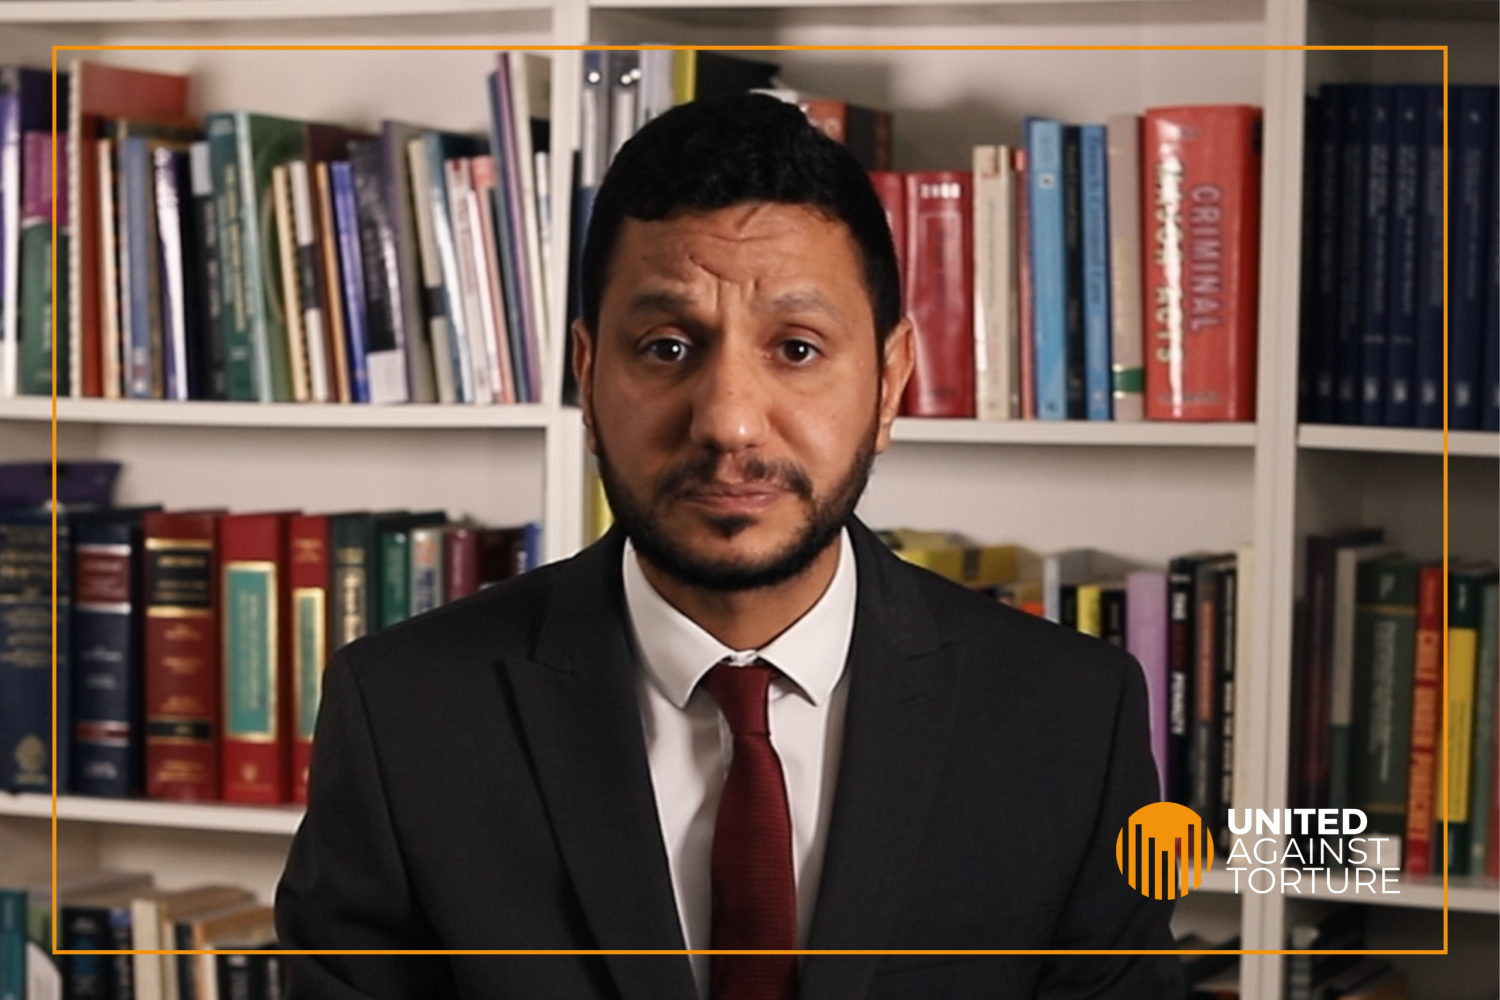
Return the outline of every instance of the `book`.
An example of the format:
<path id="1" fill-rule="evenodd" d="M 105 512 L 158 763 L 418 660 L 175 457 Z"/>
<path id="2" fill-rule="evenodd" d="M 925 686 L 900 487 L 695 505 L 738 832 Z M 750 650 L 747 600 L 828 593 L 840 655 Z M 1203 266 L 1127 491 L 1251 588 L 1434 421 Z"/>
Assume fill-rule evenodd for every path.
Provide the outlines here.
<path id="1" fill-rule="evenodd" d="M 191 338 L 190 397 L 195 399 L 222 400 L 227 398 L 224 351 L 222 309 L 223 278 L 220 272 L 221 248 L 219 244 L 219 229 L 208 142 L 204 139 L 191 144 L 189 151 L 189 172 L 191 188 L 194 243 L 197 252 L 191 285 L 196 288 L 195 331 Z"/>
<path id="2" fill-rule="evenodd" d="M 1418 254 L 1422 262 L 1418 275 L 1417 301 L 1414 423 L 1417 427 L 1438 428 L 1443 426 L 1447 398 L 1445 384 L 1445 360 L 1447 301 L 1447 160 L 1445 107 L 1446 95 L 1442 86 L 1429 86 L 1423 90 L 1423 125 L 1421 157 L 1422 183 L 1418 213 Z"/>
<path id="3" fill-rule="evenodd" d="M 1399 837 L 1405 834 L 1415 665 L 1418 582 L 1423 563 L 1397 554 L 1364 561 L 1358 567 L 1355 629 L 1354 722 L 1349 781 L 1351 805 L 1366 813 L 1369 834 Z"/>
<path id="4" fill-rule="evenodd" d="M 407 151 L 412 189 L 415 230 L 424 309 L 433 356 L 435 389 L 439 403 L 474 402 L 474 394 L 467 368 L 466 342 L 459 343 L 464 328 L 461 312 L 445 281 L 445 272 L 452 273 L 454 251 L 441 166 L 446 158 L 440 146 L 433 157 L 439 169 L 435 178 L 428 154 L 429 141 L 435 145 L 440 141 L 440 133 L 429 131 L 408 141 Z M 440 244 L 438 233 L 441 224 L 447 242 Z"/>
<path id="5" fill-rule="evenodd" d="M 146 892 L 135 897 L 131 902 L 132 944 L 137 953 L 132 956 L 135 996 L 141 1000 L 164 1000 L 178 996 L 176 956 L 151 953 L 174 949 L 175 941 L 172 926 L 179 915 L 227 905 L 248 897 L 249 893 L 240 887 L 225 885 L 202 885 L 179 890 Z"/>
<path id="6" fill-rule="evenodd" d="M 109 218 L 101 215 L 98 148 L 105 119 L 125 117 L 160 119 L 181 118 L 187 114 L 188 78 L 183 74 L 155 72 L 78 60 L 70 77 L 67 132 L 68 196 L 74 231 L 69 246 L 69 386 L 73 396 L 105 396 L 102 335 L 101 230 Z"/>
<path id="7" fill-rule="evenodd" d="M 975 411 L 974 373 L 973 260 L 972 176 L 969 171 L 916 171 L 905 174 L 906 241 L 904 296 L 913 329 L 915 364 L 903 397 L 901 413 L 915 417 L 973 418 Z"/>
<path id="8" fill-rule="evenodd" d="M 1126 574 L 1126 648 L 1141 664 L 1147 688 L 1152 753 L 1157 769 L 1160 796 L 1165 799 L 1167 787 L 1169 713 L 1168 639 L 1167 624 L 1168 597 L 1167 574 L 1159 570 L 1137 570 Z"/>
<path id="9" fill-rule="evenodd" d="M 221 642 L 216 541 L 218 512 L 148 512 L 143 519 L 145 793 L 153 798 L 181 801 L 216 801 L 220 796 L 219 742 Z"/>
<path id="10" fill-rule="evenodd" d="M 1084 314 L 1083 192 L 1081 126 L 1065 123 L 1062 128 L 1062 175 L 1064 270 L 1064 323 L 1066 343 L 1065 378 L 1067 415 L 1069 419 L 1083 419 L 1087 416 L 1085 378 L 1087 360 L 1085 355 L 1086 337 Z"/>
<path id="11" fill-rule="evenodd" d="M 313 402 L 312 388 L 311 349 L 304 327 L 301 285 L 297 260 L 297 249 L 292 207 L 290 164 L 298 160 L 275 164 L 271 169 L 269 195 L 276 239 L 267 265 L 277 271 L 280 294 L 279 311 L 285 325 L 291 402 Z"/>
<path id="12" fill-rule="evenodd" d="M 410 585 L 410 615 L 415 616 L 434 609 L 447 600 L 444 588 L 446 577 L 443 561 L 445 553 L 445 535 L 449 526 L 445 523 L 414 526 L 410 532 L 409 561 Z"/>
<path id="13" fill-rule="evenodd" d="M 1063 123 L 1052 119 L 1028 118 L 1025 124 L 1028 207 L 1030 277 L 1031 281 L 1032 367 L 1035 389 L 1035 414 L 1037 419 L 1066 419 L 1069 415 L 1068 400 L 1067 253 L 1065 241 L 1065 206 L 1063 166 Z"/>
<path id="14" fill-rule="evenodd" d="M 271 804 L 288 801 L 290 797 L 292 618 L 289 606 L 287 516 L 284 512 L 223 515 L 219 521 L 218 541 L 223 615 L 222 798 L 231 802 Z"/>
<path id="15" fill-rule="evenodd" d="M 141 520 L 146 510 L 122 508 L 73 515 L 74 589 L 71 675 L 73 728 L 71 790 L 78 794 L 125 798 L 141 793 L 143 756 L 142 669 Z"/>
<path id="16" fill-rule="evenodd" d="M 52 512 L 42 508 L 9 510 L 0 508 L 0 791 L 46 793 L 52 789 Z"/>
<path id="17" fill-rule="evenodd" d="M 195 372 L 202 366 L 194 354 L 199 345 L 189 334 L 190 317 L 195 324 L 200 311 L 197 302 L 198 286 L 194 283 L 192 265 L 203 254 L 196 241 L 193 212 L 188 148 L 155 147 L 152 154 L 160 292 L 163 398 L 185 400 L 195 397 Z"/>
<path id="18" fill-rule="evenodd" d="M 293 729 L 291 751 L 291 801 L 306 802 L 308 769 L 325 668 L 332 651 L 330 588 L 331 570 L 330 518 L 326 515 L 296 514 L 287 519 L 288 549 L 288 584 L 291 590 L 291 684 Z"/>
<path id="19" fill-rule="evenodd" d="M 839 99 L 801 95 L 794 99 L 818 130 L 845 146 L 865 170 L 883 170 L 891 167 L 892 116 L 890 110 L 868 107 Z"/>
<path id="20" fill-rule="evenodd" d="M 1084 374 L 1085 415 L 1091 420 L 1113 420 L 1112 313 L 1110 267 L 1111 240 L 1109 225 L 1106 129 L 1104 125 L 1081 125 L 1080 130 L 1080 157 L 1083 284 Z"/>
<path id="21" fill-rule="evenodd" d="M 385 628 L 411 617 L 411 586 L 413 577 L 411 566 L 411 531 L 418 526 L 440 524 L 446 522 L 446 514 L 440 510 L 417 513 L 398 513 L 377 515 L 375 524 L 379 558 L 379 627 Z"/>
<path id="22" fill-rule="evenodd" d="M 1491 849 L 1496 774 L 1495 770 L 1497 707 L 1497 691 L 1500 687 L 1500 638 L 1496 635 L 1500 626 L 1500 584 L 1492 580 L 1484 583 L 1479 599 L 1473 734 L 1472 771 L 1467 870 L 1471 876 L 1486 875 Z"/>
<path id="23" fill-rule="evenodd" d="M 1024 419 L 1037 419 L 1035 346 L 1036 342 L 1034 278 L 1031 253 L 1033 245 L 1030 199 L 1030 172 L 1026 148 L 1014 150 L 1014 158 L 1018 193 L 1016 209 L 1018 258 L 1017 275 L 1017 349 L 1019 392 L 1019 418 Z"/>
<path id="24" fill-rule="evenodd" d="M 1188 805 L 1203 818 L 1204 823 L 1217 832 L 1226 828 L 1221 782 L 1225 769 L 1223 733 L 1226 725 L 1225 697 L 1226 684 L 1232 692 L 1234 635 L 1233 624 L 1236 600 L 1235 555 L 1228 554 L 1197 561 L 1193 569 L 1193 594 L 1191 612 L 1193 616 L 1192 693 L 1188 759 L 1190 777 Z"/>
<path id="25" fill-rule="evenodd" d="M 456 330 L 462 332 L 465 341 L 454 345 L 455 354 L 459 357 L 465 394 L 471 402 L 489 403 L 514 398 L 515 385 L 512 379 L 502 379 L 500 332 L 504 329 L 504 313 L 496 314 L 488 283 L 487 260 L 482 247 L 484 238 L 478 217 L 482 214 L 473 185 L 473 169 L 478 157 L 455 156 L 442 163 L 443 192 L 446 196 L 442 211 L 441 235 L 452 257 L 452 293 Z M 505 356 L 509 355 L 509 343 L 504 345 Z"/>
<path id="26" fill-rule="evenodd" d="M 50 132 L 34 131 L 22 134 L 23 190 L 19 205 L 20 210 L 18 244 L 14 249 L 19 267 L 17 346 L 19 369 L 15 377 L 16 394 L 47 396 L 52 393 L 54 352 L 53 301 L 52 142 Z M 58 358 L 60 371 L 65 375 L 68 368 L 65 350 Z"/>
<path id="27" fill-rule="evenodd" d="M 1446 698 L 1447 722 L 1445 817 L 1447 822 L 1446 859 L 1449 875 L 1469 874 L 1471 804 L 1473 800 L 1473 777 L 1479 636 L 1484 588 L 1497 580 L 1497 571 L 1492 564 L 1449 566 Z"/>
<path id="28" fill-rule="evenodd" d="M 365 342 L 361 351 L 369 385 L 369 401 L 376 404 L 409 402 L 408 352 L 401 338 L 404 332 L 400 291 L 393 277 L 399 267 L 396 229 L 384 181 L 384 147 L 381 139 L 368 139 L 349 142 L 349 161 L 358 225 L 359 257 L 346 260 L 346 270 L 357 260 L 362 267 Z"/>
<path id="29" fill-rule="evenodd" d="M 482 155 L 471 158 L 472 189 L 465 198 L 469 235 L 473 245 L 473 258 L 478 306 L 483 324 L 485 361 L 489 367 L 489 380 L 496 402 L 516 402 L 520 392 L 515 361 L 511 348 L 512 338 L 505 305 L 498 247 L 500 236 L 492 206 L 498 179 L 493 156 Z"/>
<path id="30" fill-rule="evenodd" d="M 337 649 L 362 636 L 376 627 L 376 595 L 378 591 L 378 558 L 374 515 L 368 512 L 356 511 L 329 516 L 329 531 L 332 567 L 331 592 L 332 616 L 331 628 L 333 649 Z"/>
<path id="31" fill-rule="evenodd" d="M 303 121 L 239 110 L 210 113 L 205 120 L 220 230 L 219 235 L 223 337 L 227 396 L 233 400 L 269 402 L 293 400 L 292 359 L 284 305 L 283 273 L 278 254 L 280 236 L 273 205 L 273 172 L 276 166 L 306 155 Z"/>
<path id="32" fill-rule="evenodd" d="M 1448 366 L 1448 429 L 1453 430 L 1478 429 L 1481 397 L 1485 381 L 1480 370 L 1483 353 L 1485 299 L 1491 278 L 1487 273 L 1496 173 L 1495 141 L 1497 93 L 1496 86 L 1451 86 L 1448 103 L 1453 115 L 1448 159 L 1451 181 L 1449 192 L 1448 303 L 1449 341 Z"/>
<path id="33" fill-rule="evenodd" d="M 515 575 L 524 568 L 523 534 L 520 528 L 483 528 L 460 524 L 449 526 L 444 535 L 444 550 L 442 561 L 445 578 L 444 592 L 448 601 L 456 600 Z"/>
<path id="34" fill-rule="evenodd" d="M 314 206 L 319 260 L 321 300 L 325 313 L 334 399 L 340 403 L 355 402 L 348 329 L 344 300 L 344 280 L 340 254 L 340 233 L 336 220 L 330 162 L 318 161 L 311 164 L 314 193 Z"/>
<path id="35" fill-rule="evenodd" d="M 1421 263 L 1419 255 L 1420 200 L 1422 191 L 1423 87 L 1417 85 L 1394 86 L 1390 179 L 1389 255 L 1387 281 L 1387 326 L 1384 380 L 1384 407 L 1380 422 L 1388 426 L 1411 426 L 1414 422 L 1417 317 Z"/>
<path id="36" fill-rule="evenodd" d="M 1438 739 L 1441 731 L 1444 637 L 1446 626 L 1443 616 L 1445 582 L 1443 566 L 1423 566 L 1419 573 L 1416 612 L 1416 634 L 1408 770 L 1405 833 L 1403 839 L 1403 871 L 1409 875 L 1431 874 L 1436 868 L 1433 837 L 1438 789 Z"/>
<path id="37" fill-rule="evenodd" d="M 1390 85 L 1375 84 L 1364 87 L 1366 134 L 1362 152 L 1363 164 L 1361 219 L 1362 242 L 1358 245 L 1360 293 L 1358 369 L 1356 373 L 1356 423 L 1378 426 L 1383 420 L 1386 401 L 1386 372 L 1389 344 L 1389 271 L 1395 91 Z"/>
<path id="38" fill-rule="evenodd" d="M 1153 108 L 1146 112 L 1143 134 L 1144 203 L 1153 222 L 1142 241 L 1147 294 L 1146 412 L 1148 419 L 1242 421 L 1254 419 L 1259 239 L 1260 146 L 1261 109 L 1240 104 Z"/>
<path id="39" fill-rule="evenodd" d="M 1112 418 L 1117 421 L 1137 421 L 1144 418 L 1144 371 L 1143 362 L 1141 232 L 1141 116 L 1134 114 L 1115 114 L 1106 119 L 1108 229 L 1111 327 L 1111 364 Z"/>
<path id="40" fill-rule="evenodd" d="M 1016 287 L 1018 246 L 1015 214 L 1017 194 L 1012 149 L 1003 145 L 982 145 L 973 147 L 973 231 L 975 370 L 975 413 L 979 419 L 1004 420 L 1019 417 L 1019 372 Z"/>
<path id="41" fill-rule="evenodd" d="M 51 73 L 41 69 L 10 65 L 0 67 L 0 399 L 17 395 L 20 381 L 20 348 L 21 234 L 25 190 L 23 134 L 48 132 L 52 126 Z"/>
<path id="42" fill-rule="evenodd" d="M 1380 542 L 1367 545 L 1355 545 L 1337 548 L 1332 568 L 1331 633 L 1328 650 L 1329 693 L 1328 708 L 1328 807 L 1343 809 L 1351 806 L 1350 776 L 1352 772 L 1353 732 L 1356 717 L 1355 706 L 1357 583 L 1360 564 L 1389 552 L 1389 547 Z"/>
<path id="43" fill-rule="evenodd" d="M 391 230 L 391 243 L 385 250 L 395 256 L 387 261 L 387 275 L 392 284 L 392 311 L 398 343 L 405 356 L 406 400 L 413 402 L 432 402 L 437 400 L 433 347 L 422 301 L 411 177 L 407 144 L 425 131 L 421 126 L 387 119 L 380 122 L 381 171 Z"/>
<path id="44" fill-rule="evenodd" d="M 327 164 L 327 186 L 330 190 L 338 258 L 350 398 L 353 402 L 366 403 L 372 401 L 367 361 L 369 310 L 365 290 L 365 267 L 352 166 L 348 160 L 338 160 Z"/>
<path id="45" fill-rule="evenodd" d="M 1340 249 L 1338 217 L 1343 90 L 1324 85 L 1307 113 L 1304 171 L 1311 179 L 1305 182 L 1310 204 L 1305 207 L 1303 226 L 1312 232 L 1303 239 L 1309 250 L 1303 261 L 1301 292 L 1303 296 L 1299 386 L 1300 418 L 1305 422 L 1333 423 L 1337 416 L 1335 385 L 1338 363 L 1339 253 Z"/>

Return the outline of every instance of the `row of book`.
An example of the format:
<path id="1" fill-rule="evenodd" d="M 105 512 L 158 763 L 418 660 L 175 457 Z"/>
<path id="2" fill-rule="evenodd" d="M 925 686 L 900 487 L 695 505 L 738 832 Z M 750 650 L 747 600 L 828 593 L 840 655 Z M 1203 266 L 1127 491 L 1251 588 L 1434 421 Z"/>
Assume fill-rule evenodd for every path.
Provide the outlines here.
<path id="1" fill-rule="evenodd" d="M 57 512 L 57 790 L 74 794 L 171 800 L 267 803 L 302 801 L 324 667 L 333 651 L 349 641 L 523 571 L 538 561 L 539 527 L 488 528 L 449 522 L 444 512 L 240 513 L 109 507 L 86 510 L 65 508 Z M 7 613 L 0 621 L 0 789 L 47 793 L 52 787 L 52 510 L 29 508 L 0 512 L 0 586 Z"/>
<path id="2" fill-rule="evenodd" d="M 286 978 L 281 956 L 269 950 L 276 948 L 273 910 L 242 887 L 217 884 L 170 890 L 157 887 L 150 873 L 108 869 L 58 876 L 55 897 L 51 881 L 27 887 L 0 888 L 0 995 L 10 1000 L 68 1000 L 85 997 L 100 1000 L 278 1000 L 285 995 Z M 132 949 L 197 951 L 205 954 L 108 954 Z M 54 933 L 57 950 L 96 952 L 92 954 L 53 954 Z M 52 925 L 54 901 L 60 923 Z"/>
<path id="3" fill-rule="evenodd" d="M 1364 528 L 1309 536 L 1306 545 L 1306 580 L 1293 689 L 1291 796 L 1295 807 L 1358 808 L 1368 816 L 1370 834 L 1398 838 L 1405 872 L 1500 877 L 1497 813 L 1500 802 L 1497 726 L 1497 619 L 1500 615 L 1500 577 L 1493 563 L 1452 563 L 1446 576 L 1441 561 L 1408 557 L 1384 544 L 1380 529 Z"/>
<path id="4" fill-rule="evenodd" d="M 488 135 L 457 134 L 388 119 L 367 131 L 240 110 L 190 116 L 189 77 L 82 61 L 58 84 L 68 131 L 56 139 L 59 287 L 53 290 L 51 74 L 16 68 L 7 146 L 19 168 L 6 174 L 0 230 L 19 251 L 6 267 L 18 272 L 18 295 L 7 294 L 0 387 L 5 395 L 51 393 L 55 354 L 58 395 L 187 400 L 504 403 L 540 401 L 551 257 L 547 111 L 550 65 L 541 56 L 502 52 L 485 86 L 492 124 Z"/>
<path id="5" fill-rule="evenodd" d="M 1126 648 L 1142 664 L 1148 692 L 1152 745 L 1163 799 L 1190 805 L 1227 843 L 1227 809 L 1234 803 L 1235 729 L 1238 666 L 1246 657 L 1243 646 L 1251 634 L 1249 601 L 1239 599 L 1250 588 L 1254 553 L 1247 547 L 1231 552 L 1193 552 L 1173 558 L 1162 568 L 1144 568 L 1125 558 L 1093 548 L 1077 548 L 1039 555 L 1012 545 L 977 546 L 939 534 L 889 530 L 882 535 L 899 556 L 992 595 L 1002 601 Z"/>
<path id="6" fill-rule="evenodd" d="M 1427 427 L 1463 430 L 1500 430 L 1500 221 L 1497 181 L 1495 86 L 1333 84 L 1308 99 L 1305 141 L 1301 414 L 1306 422 Z M 1444 392 L 1445 304 L 1447 329 L 1447 396 Z"/>

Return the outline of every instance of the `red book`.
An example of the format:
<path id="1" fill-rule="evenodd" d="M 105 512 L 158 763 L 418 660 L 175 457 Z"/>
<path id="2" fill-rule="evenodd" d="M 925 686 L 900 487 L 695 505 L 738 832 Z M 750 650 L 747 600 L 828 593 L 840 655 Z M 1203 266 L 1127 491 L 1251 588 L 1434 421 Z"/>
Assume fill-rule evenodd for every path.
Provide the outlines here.
<path id="1" fill-rule="evenodd" d="M 867 170 L 889 170 L 892 125 L 890 111 L 851 104 L 843 100 L 824 98 L 807 98 L 799 101 L 799 105 L 814 125 L 827 136 L 844 145 Z"/>
<path id="2" fill-rule="evenodd" d="M 291 801 L 306 803 L 307 776 L 324 670 L 332 651 L 331 607 L 329 602 L 330 562 L 329 518 L 325 515 L 296 514 L 288 518 L 288 582 L 291 589 L 291 688 L 292 694 Z"/>
<path id="3" fill-rule="evenodd" d="M 1146 418 L 1189 421 L 1249 421 L 1254 419 L 1261 157 L 1261 109 L 1241 104 L 1155 108 L 1146 113 L 1143 134 L 1144 262 L 1146 329 Z"/>
<path id="4" fill-rule="evenodd" d="M 222 773 L 224 801 L 247 803 L 280 803 L 290 800 L 291 684 L 292 657 L 287 546 L 287 513 L 225 515 L 218 524 L 223 624 L 223 710 Z"/>
<path id="5" fill-rule="evenodd" d="M 188 78 L 179 74 L 154 72 L 82 61 L 74 64 L 69 90 L 68 155 L 70 200 L 74 230 L 69 256 L 77 277 L 70 287 L 72 303 L 70 324 L 78 336 L 72 340 L 79 378 L 70 381 L 75 395 L 94 397 L 103 396 L 99 244 L 100 218 L 97 145 L 104 119 L 122 117 L 145 119 L 177 119 L 187 115 Z"/>
<path id="6" fill-rule="evenodd" d="M 975 369 L 974 348 L 972 176 L 969 171 L 914 171 L 906 174 L 907 250 L 904 289 L 908 314 L 913 322 L 916 363 L 903 397 L 902 414 L 916 417 L 974 418 L 975 414 Z"/>
<path id="7" fill-rule="evenodd" d="M 1444 612 L 1444 573 L 1441 565 L 1423 567 L 1420 572 L 1417 611 L 1416 649 L 1411 727 L 1406 831 L 1403 843 L 1404 858 L 1403 867 L 1407 874 L 1431 874 L 1434 870 L 1433 838 L 1434 824 L 1439 818 L 1435 808 L 1436 784 L 1439 772 L 1438 739 L 1441 732 L 1443 685 L 1443 649 L 1446 627 Z"/>
<path id="8" fill-rule="evenodd" d="M 897 171 L 882 170 L 869 172 L 870 179 L 882 204 L 892 236 L 904 289 L 908 267 L 906 237 L 907 228 L 906 191 L 904 175 Z M 903 302 L 904 308 L 910 310 L 910 302 Z"/>
<path id="9" fill-rule="evenodd" d="M 1018 262 L 1017 291 L 1018 301 L 1017 322 L 1019 378 L 1020 388 L 1020 419 L 1036 419 L 1036 395 L 1034 345 L 1034 315 L 1032 259 L 1028 249 L 1031 245 L 1030 199 L 1023 194 L 1016 199 Z M 1027 192 L 1027 161 L 1025 149 L 1013 150 L 1016 178 L 1015 183 L 1017 192 Z"/>
<path id="10" fill-rule="evenodd" d="M 444 567 L 447 599 L 451 601 L 471 594 L 488 585 L 499 582 L 517 574 L 524 559 L 524 532 L 515 528 L 479 528 L 468 526 L 454 526 L 445 533 Z"/>
<path id="11" fill-rule="evenodd" d="M 220 679 L 220 627 L 216 541 L 217 511 L 175 513 L 149 512 L 143 517 L 145 605 L 144 639 L 145 759 L 145 790 L 148 797 L 177 801 L 214 801 L 220 797 L 219 733 Z"/>

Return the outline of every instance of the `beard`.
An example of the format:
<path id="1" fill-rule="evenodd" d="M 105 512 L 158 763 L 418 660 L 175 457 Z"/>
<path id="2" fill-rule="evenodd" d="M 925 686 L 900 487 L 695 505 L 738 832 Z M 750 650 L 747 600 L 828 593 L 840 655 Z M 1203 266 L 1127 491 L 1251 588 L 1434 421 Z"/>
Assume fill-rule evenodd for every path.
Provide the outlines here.
<path id="1" fill-rule="evenodd" d="M 642 557 L 659 570 L 685 584 L 712 592 L 740 592 L 772 587 L 798 577 L 832 544 L 849 520 L 867 484 L 875 459 L 878 421 L 873 419 L 847 472 L 824 496 L 818 496 L 807 474 L 794 463 L 748 458 L 737 466 L 746 481 L 771 483 L 797 496 L 806 511 L 806 521 L 791 540 L 778 551 L 757 560 L 713 558 L 693 551 L 661 523 L 656 510 L 690 488 L 712 483 L 725 456 L 709 450 L 668 467 L 657 482 L 648 501 L 631 494 L 611 462 L 602 434 L 596 430 L 596 456 L 601 482 L 615 518 Z M 726 540 L 734 537 L 755 523 L 753 517 L 737 515 L 708 518 L 710 527 Z"/>

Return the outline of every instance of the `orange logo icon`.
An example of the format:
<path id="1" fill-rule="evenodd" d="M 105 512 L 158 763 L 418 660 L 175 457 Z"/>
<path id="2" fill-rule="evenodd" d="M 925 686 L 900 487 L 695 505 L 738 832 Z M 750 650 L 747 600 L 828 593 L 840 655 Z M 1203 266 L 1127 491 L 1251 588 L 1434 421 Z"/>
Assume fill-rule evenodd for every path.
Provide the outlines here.
<path id="1" fill-rule="evenodd" d="M 1162 802 L 1145 806 L 1133 813 L 1118 836 L 1116 848 L 1117 865 L 1132 887 L 1147 897 L 1155 899 L 1178 899 L 1199 886 L 1212 865 L 1214 849 L 1212 840 L 1202 820 L 1194 810 L 1178 803 Z"/>

